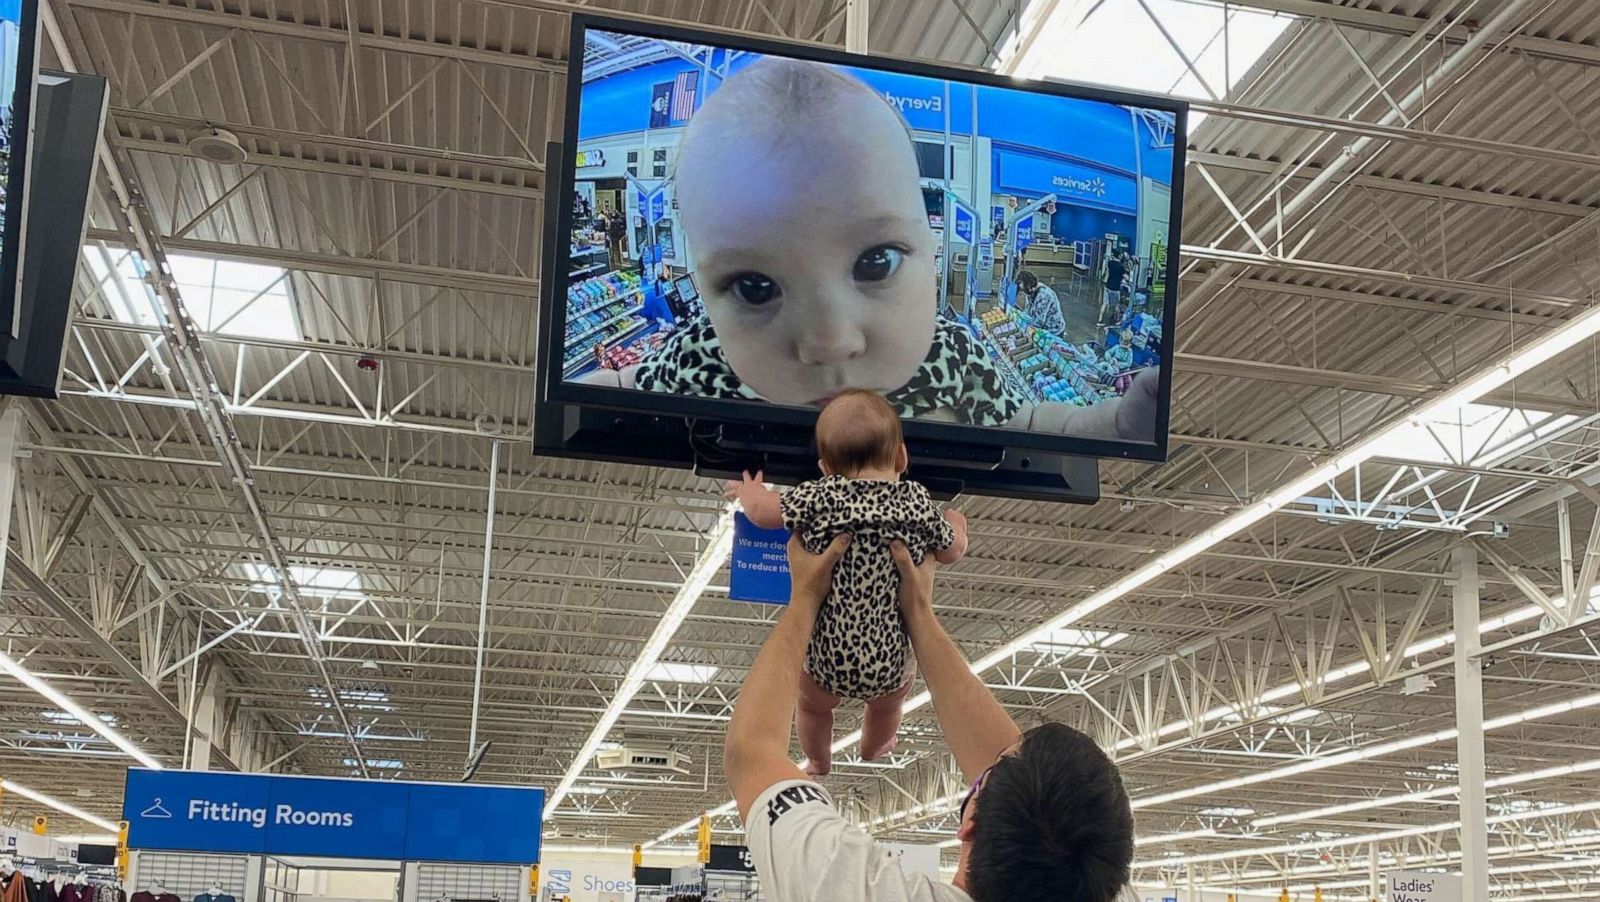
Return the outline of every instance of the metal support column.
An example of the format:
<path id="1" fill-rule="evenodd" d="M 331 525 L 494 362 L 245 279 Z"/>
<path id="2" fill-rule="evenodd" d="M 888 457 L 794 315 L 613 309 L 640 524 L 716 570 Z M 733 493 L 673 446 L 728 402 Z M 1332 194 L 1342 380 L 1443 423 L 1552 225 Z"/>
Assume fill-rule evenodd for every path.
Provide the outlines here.
<path id="1" fill-rule="evenodd" d="M 847 0 L 846 11 L 846 24 L 845 47 L 848 52 L 864 54 L 869 52 L 868 21 L 870 17 L 870 0 Z"/>
<path id="2" fill-rule="evenodd" d="M 194 705 L 192 723 L 194 738 L 188 769 L 200 771 L 210 770 L 214 748 L 213 744 L 221 709 L 220 686 L 220 674 L 215 667 L 209 669 L 202 685 L 199 696 Z M 201 662 L 197 659 L 192 665 L 198 668 Z"/>
<path id="3" fill-rule="evenodd" d="M 1463 856 L 1463 902 L 1488 902 L 1489 896 L 1486 808 L 1481 655 L 1478 550 L 1471 541 L 1462 541 L 1454 550 L 1456 577 L 1453 600 L 1455 643 L 1454 674 L 1456 701 L 1459 798 L 1460 846 Z"/>
<path id="4" fill-rule="evenodd" d="M 18 447 L 23 437 L 24 424 L 22 411 L 16 404 L 0 398 L 0 403 L 5 405 L 0 417 L 0 583 L 4 580 L 11 519 L 12 503 L 18 475 L 17 458 Z"/>
<path id="5" fill-rule="evenodd" d="M 1369 895 L 1371 902 L 1378 902 L 1382 893 L 1380 870 L 1379 845 L 1375 842 L 1369 845 L 1368 853 L 1369 857 L 1368 869 L 1369 887 Z"/>
<path id="6" fill-rule="evenodd" d="M 476 752 L 487 622 L 487 608 L 491 576 L 491 566 L 494 536 L 494 525 L 501 441 L 497 439 L 492 442 L 491 455 L 491 473 L 489 485 L 485 530 L 485 547 L 483 552 L 477 651 L 474 675 L 473 697 L 468 746 L 466 752 L 466 760 L 469 765 Z"/>

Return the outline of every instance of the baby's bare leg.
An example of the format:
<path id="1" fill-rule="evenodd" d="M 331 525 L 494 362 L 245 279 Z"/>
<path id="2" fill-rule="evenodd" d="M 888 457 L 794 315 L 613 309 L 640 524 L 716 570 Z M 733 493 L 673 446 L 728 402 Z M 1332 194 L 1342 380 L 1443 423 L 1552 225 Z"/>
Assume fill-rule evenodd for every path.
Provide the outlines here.
<path id="1" fill-rule="evenodd" d="M 831 770 L 831 748 L 833 736 L 834 710 L 840 702 L 839 697 L 821 688 L 807 672 L 800 675 L 800 690 L 796 708 L 796 729 L 802 750 L 807 756 L 806 773 L 812 776 L 826 776 Z"/>
<path id="2" fill-rule="evenodd" d="M 865 760 L 872 761 L 888 755 L 896 748 L 898 730 L 901 723 L 903 705 L 911 687 L 909 679 L 904 686 L 897 690 L 867 702 L 860 747 L 862 756 Z"/>

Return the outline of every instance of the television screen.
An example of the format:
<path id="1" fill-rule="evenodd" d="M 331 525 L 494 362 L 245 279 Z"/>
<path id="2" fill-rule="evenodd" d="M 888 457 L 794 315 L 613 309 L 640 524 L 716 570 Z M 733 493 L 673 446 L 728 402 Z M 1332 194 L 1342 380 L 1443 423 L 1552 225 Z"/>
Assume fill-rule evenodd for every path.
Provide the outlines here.
<path id="1" fill-rule="evenodd" d="M 26 189 L 25 164 L 30 134 L 30 109 L 36 78 L 37 13 L 36 0 L 0 0 L 0 237 L 0 311 L 5 312 L 0 327 L 6 334 L 16 335 L 18 328 L 16 317 L 22 218 Z"/>
<path id="2" fill-rule="evenodd" d="M 547 393 L 552 400 L 689 416 L 806 425 L 818 407 L 846 388 L 882 392 L 906 421 L 907 436 L 1155 460 L 1165 458 L 1178 232 L 1186 107 L 1179 101 L 1062 84 L 1020 83 L 999 76 L 577 15 L 575 19 L 560 202 L 569 246 L 547 281 Z M 696 293 L 670 290 L 691 275 Z"/>
<path id="3" fill-rule="evenodd" d="M 78 863 L 84 865 L 115 865 L 117 847 L 113 845 L 102 845 L 80 844 L 78 848 Z"/>

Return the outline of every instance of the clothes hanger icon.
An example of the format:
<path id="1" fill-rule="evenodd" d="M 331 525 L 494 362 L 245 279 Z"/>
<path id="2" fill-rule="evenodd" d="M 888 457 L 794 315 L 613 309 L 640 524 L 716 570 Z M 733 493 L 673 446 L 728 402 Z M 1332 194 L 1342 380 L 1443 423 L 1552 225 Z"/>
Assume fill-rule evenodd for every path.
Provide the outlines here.
<path id="1" fill-rule="evenodd" d="M 170 819 L 174 816 L 162 806 L 162 797 L 156 797 L 153 805 L 141 812 L 141 818 L 160 819 Z"/>

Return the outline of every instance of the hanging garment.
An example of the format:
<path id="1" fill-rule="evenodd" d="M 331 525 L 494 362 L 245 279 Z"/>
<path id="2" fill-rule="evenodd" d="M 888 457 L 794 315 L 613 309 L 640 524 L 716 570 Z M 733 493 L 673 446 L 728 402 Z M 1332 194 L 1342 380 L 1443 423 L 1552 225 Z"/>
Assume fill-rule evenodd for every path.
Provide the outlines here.
<path id="1" fill-rule="evenodd" d="M 194 897 L 193 902 L 236 902 L 235 896 L 226 894 L 212 895 L 208 893 L 203 893 Z"/>
<path id="2" fill-rule="evenodd" d="M 30 891 L 29 879 L 20 872 L 14 872 L 5 879 L 5 885 L 0 891 L 0 902 L 38 902 L 32 897 L 37 890 Z"/>

